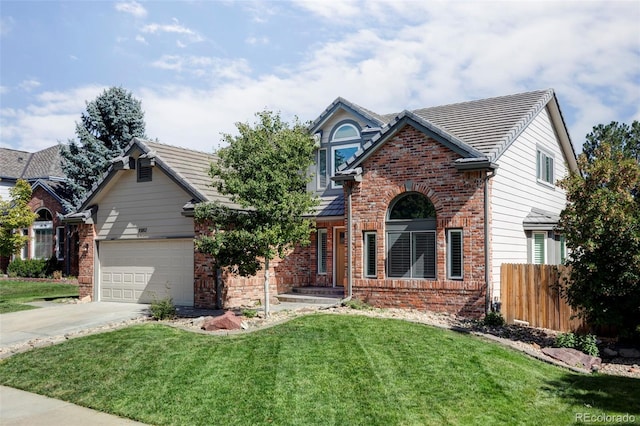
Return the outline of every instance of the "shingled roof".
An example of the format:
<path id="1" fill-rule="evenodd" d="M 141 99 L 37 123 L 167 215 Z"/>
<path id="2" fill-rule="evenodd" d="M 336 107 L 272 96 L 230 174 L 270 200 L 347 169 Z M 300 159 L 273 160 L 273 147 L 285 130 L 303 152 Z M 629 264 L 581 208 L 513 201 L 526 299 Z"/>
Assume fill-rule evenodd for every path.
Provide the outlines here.
<path id="1" fill-rule="evenodd" d="M 212 202 L 216 201 L 231 208 L 242 208 L 227 197 L 222 195 L 212 186 L 213 180 L 208 174 L 211 163 L 217 161 L 217 157 L 213 154 L 165 144 L 138 138 L 133 138 L 129 145 L 125 149 L 125 156 L 118 159 L 127 158 L 136 148 L 149 158 L 153 158 L 156 167 L 160 167 L 165 173 L 194 198 L 185 205 L 186 210 L 191 208 L 198 202 Z M 87 209 L 93 198 L 118 170 L 112 165 L 89 193 L 83 202 L 80 210 Z"/>
<path id="2" fill-rule="evenodd" d="M 389 135 L 393 134 L 400 122 L 409 120 L 436 136 L 467 158 L 484 156 L 490 162 L 496 161 L 508 147 L 532 121 L 540 111 L 548 105 L 552 105 L 558 112 L 559 119 L 564 123 L 558 106 L 552 89 L 546 89 L 510 95 L 411 110 L 405 110 L 398 113 L 378 114 L 342 98 L 337 98 L 311 125 L 312 130 L 318 127 L 339 107 L 361 116 L 371 126 L 381 126 L 380 132 L 353 157 L 342 168 L 355 167 Z"/>
<path id="3" fill-rule="evenodd" d="M 61 179 L 65 176 L 61 166 L 60 145 L 53 146 L 34 153 L 23 151 L 4 148 L 0 148 L 0 178 L 7 179 L 23 179 L 27 180 L 44 179 Z"/>

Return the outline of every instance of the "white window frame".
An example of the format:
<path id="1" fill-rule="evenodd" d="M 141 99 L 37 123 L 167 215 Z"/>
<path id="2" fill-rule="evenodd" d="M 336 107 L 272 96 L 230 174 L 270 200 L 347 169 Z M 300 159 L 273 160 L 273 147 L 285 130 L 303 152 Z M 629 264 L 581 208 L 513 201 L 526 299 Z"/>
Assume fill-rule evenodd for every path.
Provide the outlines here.
<path id="1" fill-rule="evenodd" d="M 326 228 L 317 229 L 317 273 L 320 275 L 326 275 L 327 273 L 328 244 L 328 233 Z M 324 241 L 324 247 L 322 246 Z"/>
<path id="2" fill-rule="evenodd" d="M 447 275 L 449 279 L 454 279 L 458 280 L 464 278 L 464 235 L 462 229 L 447 229 Z M 453 235 L 459 235 L 460 240 L 460 274 L 453 274 L 453 256 L 452 258 L 453 250 Z"/>
<path id="3" fill-rule="evenodd" d="M 555 162 L 554 155 L 548 151 L 542 148 L 538 147 L 536 153 L 536 175 L 537 181 L 543 184 L 548 185 L 555 186 Z"/>
<path id="4" fill-rule="evenodd" d="M 363 235 L 363 272 L 365 277 L 369 278 L 373 278 L 377 277 L 377 243 L 376 239 L 377 233 L 374 231 L 366 231 Z M 369 244 L 373 243 L 373 259 L 369 258 Z M 369 260 L 373 260 L 373 271 L 369 270 Z"/>
<path id="5" fill-rule="evenodd" d="M 331 167 L 331 177 L 335 176 L 337 169 L 335 158 L 335 152 L 338 150 L 343 149 L 356 148 L 356 151 L 361 148 L 359 143 L 351 143 L 353 144 L 348 144 L 333 146 L 331 148 L 331 157 L 330 161 Z M 342 188 L 342 184 L 337 182 L 332 181 L 331 185 L 332 189 Z M 345 161 L 352 157 L 350 155 Z"/>
<path id="6" fill-rule="evenodd" d="M 64 226 L 56 227 L 55 244 L 55 251 L 57 260 L 60 261 L 64 260 L 64 243 L 66 239 L 65 230 Z"/>
<path id="7" fill-rule="evenodd" d="M 329 165 L 328 152 L 327 148 L 320 148 L 318 151 L 318 158 L 316 178 L 317 184 L 317 189 L 321 190 L 322 189 L 326 189 L 329 178 Z M 325 162 L 325 166 L 324 175 L 321 170 L 320 164 L 323 157 Z M 323 186 L 320 179 L 324 178 L 324 184 Z"/>
<path id="8" fill-rule="evenodd" d="M 353 124 L 349 123 L 343 123 L 336 128 L 332 134 L 332 137 L 331 142 L 336 142 L 354 140 L 359 139 L 361 136 L 360 130 Z M 356 132 L 356 136 L 354 137 L 348 137 L 336 138 L 334 135 L 338 133 L 343 127 L 351 127 Z"/>
<path id="9" fill-rule="evenodd" d="M 531 264 L 548 264 L 547 242 L 548 234 L 546 231 L 533 231 L 531 237 L 532 244 L 531 249 Z M 541 263 L 536 260 L 536 236 L 542 236 L 542 241 L 543 245 L 542 250 L 542 254 L 543 258 Z"/>

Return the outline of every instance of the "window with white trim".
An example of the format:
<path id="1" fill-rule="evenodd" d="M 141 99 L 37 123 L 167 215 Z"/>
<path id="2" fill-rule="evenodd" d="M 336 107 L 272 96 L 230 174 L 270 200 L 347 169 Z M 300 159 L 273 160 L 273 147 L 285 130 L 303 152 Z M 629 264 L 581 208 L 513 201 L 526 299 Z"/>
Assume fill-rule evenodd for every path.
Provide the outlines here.
<path id="1" fill-rule="evenodd" d="M 29 258 L 29 244 L 30 243 L 26 242 L 25 243 L 22 247 L 20 254 L 20 259 L 25 260 Z M 26 237 L 29 237 L 29 230 L 28 228 L 24 228 L 23 230 L 22 228 L 22 235 Z"/>
<path id="2" fill-rule="evenodd" d="M 331 148 L 331 176 L 335 176 L 335 174 L 339 167 L 343 164 L 356 153 L 360 146 L 359 144 L 349 144 L 345 145 L 335 146 Z M 337 188 L 342 187 L 342 182 L 332 182 L 332 187 Z"/>
<path id="3" fill-rule="evenodd" d="M 60 261 L 64 260 L 65 233 L 65 231 L 64 227 L 57 227 L 56 230 L 56 249 L 55 247 L 57 261 L 58 260 Z"/>
<path id="4" fill-rule="evenodd" d="M 331 138 L 332 142 L 340 141 L 344 141 L 356 139 L 360 139 L 360 132 L 358 128 L 354 125 L 349 123 L 345 123 L 336 128 L 333 132 Z"/>
<path id="5" fill-rule="evenodd" d="M 567 252 L 566 247 L 566 238 L 564 235 L 560 235 L 559 238 L 559 242 L 560 260 L 559 258 L 560 264 L 564 264 L 565 261 L 567 256 L 566 255 Z"/>
<path id="6" fill-rule="evenodd" d="M 532 232 L 532 264 L 546 264 L 546 255 L 547 233 L 545 232 Z"/>
<path id="7" fill-rule="evenodd" d="M 364 273 L 365 277 L 376 277 L 377 273 L 376 256 L 376 232 L 369 231 L 364 233 L 364 242 L 363 255 Z"/>
<path id="8" fill-rule="evenodd" d="M 449 229 L 447 232 L 447 276 L 451 279 L 463 279 L 463 231 L 460 229 Z"/>
<path id="9" fill-rule="evenodd" d="M 318 274 L 327 274 L 327 229 L 317 229 L 317 260 L 318 264 L 317 266 L 318 270 Z"/>
<path id="10" fill-rule="evenodd" d="M 323 189 L 327 187 L 328 174 L 327 163 L 327 149 L 323 148 L 318 150 L 317 175 L 317 189 Z"/>
<path id="11" fill-rule="evenodd" d="M 537 180 L 549 184 L 554 185 L 554 160 L 553 155 L 538 148 L 537 153 L 537 159 L 536 163 L 537 171 Z"/>
<path id="12" fill-rule="evenodd" d="M 387 276 L 393 278 L 423 278 L 436 279 L 436 219 L 435 208 L 428 198 L 416 191 L 404 194 L 391 203 L 386 224 L 387 232 Z"/>
<path id="13" fill-rule="evenodd" d="M 42 209 L 37 212 L 38 216 L 32 226 L 33 230 L 33 254 L 32 258 L 37 259 L 47 259 L 52 256 L 54 247 L 53 242 L 53 220 L 51 212 L 46 209 Z"/>

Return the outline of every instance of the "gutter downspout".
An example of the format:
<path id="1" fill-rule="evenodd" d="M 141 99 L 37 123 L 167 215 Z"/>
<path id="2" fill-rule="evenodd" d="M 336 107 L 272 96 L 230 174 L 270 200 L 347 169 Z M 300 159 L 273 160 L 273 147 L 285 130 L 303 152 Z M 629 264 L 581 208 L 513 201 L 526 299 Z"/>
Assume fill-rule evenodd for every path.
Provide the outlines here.
<path id="1" fill-rule="evenodd" d="M 487 170 L 484 181 L 484 238 L 485 242 L 484 246 L 485 268 L 485 283 L 486 287 L 485 304 L 485 314 L 488 314 L 491 310 L 491 305 L 492 287 L 490 269 L 490 252 L 491 246 L 489 228 L 489 209 L 490 203 L 488 189 L 489 191 L 489 180 L 496 175 L 496 169 L 492 168 Z"/>
<path id="2" fill-rule="evenodd" d="M 353 183 L 349 182 L 346 186 L 347 192 L 347 258 L 347 300 L 351 300 L 352 296 L 352 234 L 352 187 Z"/>

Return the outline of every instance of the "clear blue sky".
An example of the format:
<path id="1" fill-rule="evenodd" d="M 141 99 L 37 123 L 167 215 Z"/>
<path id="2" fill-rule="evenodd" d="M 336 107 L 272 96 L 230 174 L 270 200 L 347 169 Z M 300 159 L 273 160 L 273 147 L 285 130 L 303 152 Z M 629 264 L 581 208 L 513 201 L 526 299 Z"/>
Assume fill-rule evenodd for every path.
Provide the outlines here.
<path id="1" fill-rule="evenodd" d="M 402 1 L 112 1 L 0 1 L 0 147 L 34 151 L 74 138 L 74 127 L 86 103 L 110 86 L 123 86 L 143 102 L 148 136 L 169 144 L 210 151 L 219 146 L 222 132 L 233 132 L 237 121 L 254 121 L 254 112 L 267 108 L 279 111 L 288 119 L 295 115 L 304 121 L 315 119 L 338 95 L 380 114 L 538 89 L 555 88 L 574 145 L 578 152 L 591 126 L 612 121 L 629 122 L 640 117 L 640 1 Z"/>

